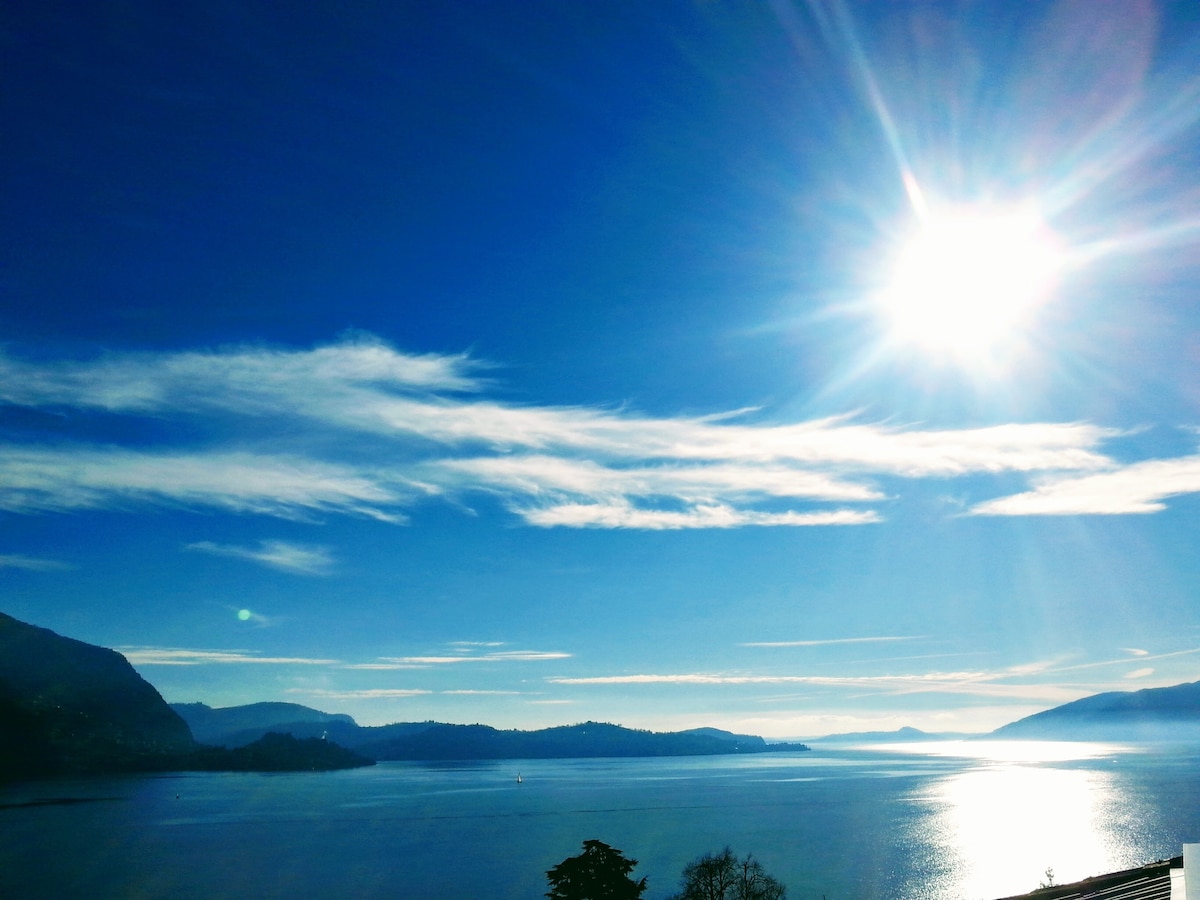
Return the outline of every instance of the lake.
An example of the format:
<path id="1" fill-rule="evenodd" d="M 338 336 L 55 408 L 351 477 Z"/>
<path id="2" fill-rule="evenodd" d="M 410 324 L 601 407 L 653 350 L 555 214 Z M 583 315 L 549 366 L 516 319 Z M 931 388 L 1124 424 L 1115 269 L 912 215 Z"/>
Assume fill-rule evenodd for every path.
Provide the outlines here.
<path id="1" fill-rule="evenodd" d="M 660 759 L 544 760 L 447 764 L 391 763 L 345 772 L 283 775 L 215 774 L 59 779 L 0 788 L 0 897 L 177 898 L 538 898 L 546 892 L 545 870 L 580 851 L 583 839 L 599 838 L 640 861 L 633 875 L 648 877 L 647 898 L 663 898 L 677 889 L 680 871 L 690 859 L 728 844 L 739 856 L 751 851 L 788 889 L 789 900 L 988 900 L 1035 889 L 1050 867 L 1058 884 L 1177 855 L 1183 842 L 1200 840 L 1200 747 L 1136 749 L 1114 745 L 1031 742 L 951 743 L 863 748 L 816 745 L 811 753 Z"/>

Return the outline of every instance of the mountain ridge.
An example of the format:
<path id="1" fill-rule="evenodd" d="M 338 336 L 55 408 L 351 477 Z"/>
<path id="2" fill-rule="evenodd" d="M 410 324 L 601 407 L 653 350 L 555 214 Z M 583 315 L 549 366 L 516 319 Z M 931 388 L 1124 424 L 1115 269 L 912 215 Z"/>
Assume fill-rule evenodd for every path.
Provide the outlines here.
<path id="1" fill-rule="evenodd" d="M 374 760 L 425 760 L 671 756 L 803 751 L 810 747 L 798 742 L 769 742 L 761 737 L 704 727 L 675 732 L 656 732 L 594 721 L 528 731 L 427 721 L 363 727 L 347 714 L 329 713 L 296 704 L 272 701 L 215 709 L 203 703 L 168 703 L 118 652 L 69 638 L 0 613 L 0 779 L 50 774 L 182 770 L 308 770 L 369 764 Z M 913 728 L 828 736 L 819 740 L 882 742 L 984 738 L 1125 741 L 1200 740 L 1200 685 L 1199 681 L 1166 687 L 1096 694 L 1034 714 L 982 735 L 929 734 Z"/>
<path id="2" fill-rule="evenodd" d="M 1096 694 L 1031 715 L 1007 724 L 991 732 L 989 737 L 1004 738 L 1129 741 L 1200 740 L 1200 681 L 1128 692 L 1116 691 Z"/>
<path id="3" fill-rule="evenodd" d="M 985 733 L 928 733 L 906 726 L 895 731 L 843 733 L 808 739 L 814 742 L 850 742 L 877 743 L 955 740 L 1016 739 L 1037 740 L 1141 742 L 1200 741 L 1200 681 L 1134 691 L 1112 691 L 1095 694 L 1032 714 Z"/>
<path id="4" fill-rule="evenodd" d="M 736 734 L 716 728 L 699 728 L 676 732 L 655 732 L 606 723 L 589 722 L 533 730 L 499 729 L 483 724 L 455 724 L 432 721 L 361 727 L 350 717 L 292 704 L 259 704 L 213 709 L 204 704 L 171 704 L 190 725 L 223 721 L 244 726 L 260 712 L 264 719 L 253 727 L 205 732 L 211 741 L 227 747 L 239 747 L 271 731 L 289 734 L 297 738 L 326 738 L 378 760 L 417 760 L 555 758 L 708 755 L 808 750 L 805 745 L 793 743 L 769 743 L 760 736 Z M 280 721 L 279 715 L 292 715 L 291 722 Z"/>
<path id="5" fill-rule="evenodd" d="M 543 757 L 563 754 L 569 729 L 592 726 L 594 740 L 601 726 L 622 729 L 628 745 L 645 748 L 636 752 L 621 750 L 616 755 L 667 755 L 671 740 L 682 754 L 782 751 L 808 746 L 800 743 L 770 743 L 754 735 L 740 735 L 714 728 L 696 728 L 678 732 L 645 732 L 597 722 L 530 731 L 503 730 L 484 725 L 453 725 L 443 722 L 397 723 L 380 726 L 360 726 L 349 716 L 321 712 L 293 704 L 272 705 L 307 711 L 302 719 L 273 726 L 298 737 L 325 737 L 383 759 L 388 759 L 453 758 L 452 734 L 464 739 L 463 758 Z M 995 739 L 1092 740 L 1113 741 L 1200 741 L 1200 681 L 1130 692 L 1105 692 L 1047 709 L 984 733 L 930 733 L 908 726 L 892 731 L 855 732 L 805 739 L 809 741 L 879 743 Z M 219 736 L 229 746 L 237 746 L 259 738 L 271 728 L 261 726 Z M 570 755 L 603 755 L 598 749 L 578 743 Z M 273 704 L 254 704 L 229 709 L 241 710 Z M 178 712 L 189 704 L 174 704 Z M 658 735 L 657 739 L 639 736 Z"/>
<path id="6" fill-rule="evenodd" d="M 232 707 L 214 708 L 202 702 L 168 704 L 188 725 L 194 738 L 201 743 L 229 746 L 240 746 L 248 743 L 275 728 L 304 723 L 326 726 L 331 723 L 358 726 L 352 717 L 345 714 L 327 713 L 294 703 L 266 701 Z M 225 740 L 225 736 L 244 733 L 254 735 L 232 743 Z M 301 736 L 322 736 L 320 729 L 315 733 Z"/>

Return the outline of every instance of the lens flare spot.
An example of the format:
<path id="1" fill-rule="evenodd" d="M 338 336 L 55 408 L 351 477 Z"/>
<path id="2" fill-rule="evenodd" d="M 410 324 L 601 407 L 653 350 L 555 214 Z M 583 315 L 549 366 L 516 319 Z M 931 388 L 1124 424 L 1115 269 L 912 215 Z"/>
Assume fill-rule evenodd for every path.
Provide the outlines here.
<path id="1" fill-rule="evenodd" d="M 242 622 L 249 621 L 252 617 L 252 612 L 248 609 L 242 608 L 237 613 L 237 618 Z"/>

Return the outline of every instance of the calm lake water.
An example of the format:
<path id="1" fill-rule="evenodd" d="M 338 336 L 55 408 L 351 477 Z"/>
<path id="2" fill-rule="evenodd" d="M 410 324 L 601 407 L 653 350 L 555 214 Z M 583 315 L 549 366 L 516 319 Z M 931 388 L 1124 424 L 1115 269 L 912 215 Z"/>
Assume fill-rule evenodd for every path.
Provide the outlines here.
<path id="1" fill-rule="evenodd" d="M 1050 866 L 1059 883 L 1177 855 L 1183 842 L 1200 840 L 1200 748 L 1135 750 L 1114 745 L 1005 742 L 863 749 L 817 746 L 812 753 L 698 758 L 536 761 L 450 764 L 387 763 L 351 772 L 279 775 L 213 774 L 55 780 L 0 789 L 0 897 L 177 898 L 538 898 L 546 891 L 545 869 L 578 852 L 583 839 L 599 838 L 639 860 L 651 900 L 673 893 L 683 866 L 697 855 L 729 845 L 740 855 L 752 851 L 787 888 L 790 900 L 987 900 L 1034 889 Z"/>

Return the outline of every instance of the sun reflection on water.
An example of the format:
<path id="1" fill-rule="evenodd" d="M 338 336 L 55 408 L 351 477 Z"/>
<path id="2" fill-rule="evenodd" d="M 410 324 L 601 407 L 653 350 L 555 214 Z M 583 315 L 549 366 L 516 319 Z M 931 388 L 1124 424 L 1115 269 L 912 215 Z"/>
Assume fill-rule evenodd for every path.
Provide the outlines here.
<path id="1" fill-rule="evenodd" d="M 959 740 L 955 741 L 915 742 L 882 745 L 880 749 L 885 749 L 890 752 L 974 759 L 993 762 L 1026 763 L 1050 763 L 1110 758 L 1116 754 L 1132 752 L 1132 748 L 1122 745 L 1094 742 L 1019 740 Z"/>
<path id="2" fill-rule="evenodd" d="M 1129 808 L 1112 773 L 1105 771 L 1101 761 L 1117 749 L 1110 745 L 1027 742 L 997 742 L 993 745 L 945 746 L 941 753 L 979 759 L 979 765 L 937 781 L 912 799 L 929 808 L 933 819 L 926 821 L 924 839 L 942 859 L 945 874 L 928 900 L 987 900 L 1024 893 L 1037 888 L 1051 868 L 1057 884 L 1140 864 L 1127 831 Z"/>

